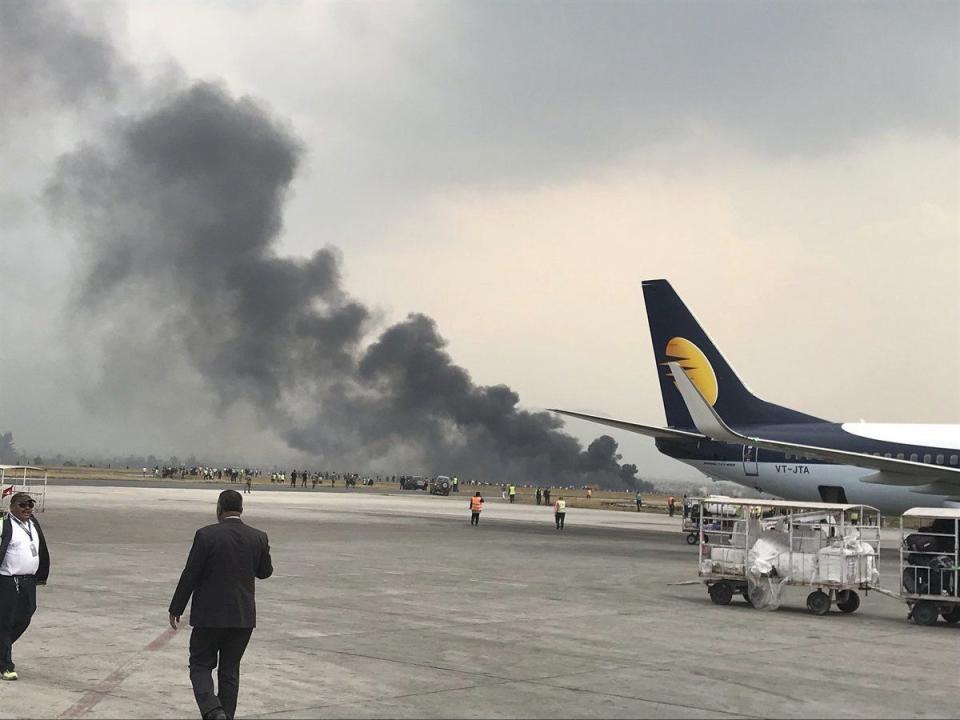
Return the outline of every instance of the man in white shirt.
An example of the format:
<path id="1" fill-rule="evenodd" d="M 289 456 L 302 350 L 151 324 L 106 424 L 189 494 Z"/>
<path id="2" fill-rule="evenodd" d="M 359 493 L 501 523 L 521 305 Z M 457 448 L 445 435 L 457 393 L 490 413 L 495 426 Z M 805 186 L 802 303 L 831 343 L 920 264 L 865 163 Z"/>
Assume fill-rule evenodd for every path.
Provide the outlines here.
<path id="1" fill-rule="evenodd" d="M 36 585 L 45 585 L 49 574 L 50 559 L 44 536 L 38 522 L 33 515 L 34 501 L 27 493 L 19 492 L 12 496 L 9 514 L 4 518 L 0 527 L 0 676 L 4 680 L 18 680 L 12 657 L 12 646 L 26 630 L 36 609 Z"/>

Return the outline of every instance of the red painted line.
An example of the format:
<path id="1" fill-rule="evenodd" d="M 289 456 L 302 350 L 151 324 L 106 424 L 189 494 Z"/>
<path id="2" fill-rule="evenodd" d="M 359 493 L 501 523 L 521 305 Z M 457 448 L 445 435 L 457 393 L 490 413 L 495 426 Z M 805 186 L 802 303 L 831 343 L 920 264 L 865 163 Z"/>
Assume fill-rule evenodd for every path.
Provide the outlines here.
<path id="1" fill-rule="evenodd" d="M 94 687 L 83 695 L 77 702 L 62 713 L 59 718 L 81 718 L 98 704 L 105 696 L 113 691 L 146 661 L 145 657 L 141 656 L 116 669 Z M 144 652 L 154 652 L 162 648 L 170 642 L 176 632 L 171 629 L 167 629 L 144 647 Z"/>
<path id="2" fill-rule="evenodd" d="M 145 651 L 152 652 L 157 651 L 169 643 L 169 642 L 174 636 L 176 631 L 171 628 L 168 628 L 145 647 Z"/>

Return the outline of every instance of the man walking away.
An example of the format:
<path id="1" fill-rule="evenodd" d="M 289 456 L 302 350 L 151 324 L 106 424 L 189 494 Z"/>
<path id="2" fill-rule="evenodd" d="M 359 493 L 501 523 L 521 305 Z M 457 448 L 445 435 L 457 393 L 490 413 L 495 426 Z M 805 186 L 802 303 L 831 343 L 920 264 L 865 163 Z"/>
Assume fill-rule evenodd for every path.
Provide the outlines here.
<path id="1" fill-rule="evenodd" d="M 252 476 L 246 474 L 245 483 L 245 494 L 250 494 L 252 491 Z"/>
<path id="2" fill-rule="evenodd" d="M 635 497 L 636 503 L 637 511 L 640 512 L 643 506 L 643 500 L 641 492 L 638 490 L 636 493 L 636 499 Z"/>
<path id="3" fill-rule="evenodd" d="M 667 505 L 668 509 L 669 517 L 673 517 L 675 513 L 675 499 L 673 496 L 669 496 L 667 500 Z"/>
<path id="4" fill-rule="evenodd" d="M 544 500 L 544 504 L 549 505 L 551 504 L 551 492 L 549 487 L 544 490 L 544 494 L 543 496 Z"/>
<path id="5" fill-rule="evenodd" d="M 475 495 L 469 498 L 469 507 L 471 511 L 471 526 L 478 526 L 480 515 L 484 501 L 481 495 L 480 491 L 476 491 Z"/>
<path id="6" fill-rule="evenodd" d="M 235 716 L 238 695 L 240 662 L 256 623 L 255 578 L 266 579 L 273 573 L 267 534 L 245 524 L 240 518 L 242 511 L 242 496 L 234 490 L 225 490 L 220 494 L 217 505 L 218 523 L 201 528 L 196 533 L 188 559 L 169 607 L 169 623 L 175 631 L 189 599 L 193 597 L 190 620 L 193 629 L 190 640 L 189 670 L 194 692 L 202 718 L 231 719 Z M 218 687 L 214 690 L 212 670 L 218 668 Z"/>
<path id="7" fill-rule="evenodd" d="M 554 506 L 555 514 L 555 521 L 556 529 L 561 530 L 564 528 L 566 504 L 562 496 L 559 496 Z"/>
<path id="8" fill-rule="evenodd" d="M 542 489 L 539 487 L 537 487 L 536 492 L 536 503 L 538 506 L 541 505 L 542 500 L 543 496 Z"/>
<path id="9" fill-rule="evenodd" d="M 510 484 L 508 491 L 509 497 L 509 502 L 514 505 L 516 496 L 516 487 L 514 484 Z"/>
<path id="10" fill-rule="evenodd" d="M 12 646 L 26 631 L 36 610 L 36 585 L 46 585 L 49 573 L 50 560 L 45 538 L 39 524 L 33 515 L 34 501 L 28 493 L 18 492 L 11 497 L 9 514 L 3 519 L 0 535 L 0 678 L 10 681 L 19 679 L 12 658 Z"/>

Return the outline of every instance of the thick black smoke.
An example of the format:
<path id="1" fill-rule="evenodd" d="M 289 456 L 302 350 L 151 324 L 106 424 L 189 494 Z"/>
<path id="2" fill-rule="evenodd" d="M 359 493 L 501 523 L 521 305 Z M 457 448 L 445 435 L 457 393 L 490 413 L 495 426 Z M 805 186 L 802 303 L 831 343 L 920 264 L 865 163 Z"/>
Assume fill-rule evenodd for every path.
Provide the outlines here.
<path id="1" fill-rule="evenodd" d="M 305 261 L 279 257 L 274 248 L 282 229 L 282 207 L 302 151 L 295 137 L 249 99 L 234 99 L 216 85 L 199 83 L 182 90 L 145 115 L 119 121 L 111 138 L 63 158 L 48 197 L 61 220 L 80 236 L 86 263 L 75 305 L 78 321 L 93 336 L 124 337 L 129 307 L 150 315 L 149 327 L 160 328 L 152 347 L 159 357 L 182 355 L 203 378 L 225 414 L 237 403 L 250 403 L 268 430 L 279 433 L 290 446 L 332 463 L 361 463 L 368 467 L 399 462 L 491 480 L 631 485 L 637 469 L 620 463 L 615 440 L 604 435 L 583 451 L 553 415 L 519 410 L 517 394 L 506 386 L 479 387 L 451 359 L 432 319 L 418 314 L 385 330 L 368 348 L 362 344 L 370 322 L 370 311 L 342 290 L 337 252 L 327 247 Z M 130 354 L 115 345 L 110 353 L 114 366 L 131 356 L 142 363 L 144 335 L 131 329 L 139 350 Z M 137 375 L 130 368 L 115 373 L 118 378 Z"/>
<path id="2" fill-rule="evenodd" d="M 343 291 L 338 251 L 328 246 L 307 259 L 280 258 L 275 248 L 283 229 L 282 209 L 303 150 L 291 131 L 248 98 L 236 99 L 217 84 L 198 83 L 167 92 L 139 115 L 114 118 L 108 133 L 61 159 L 46 196 L 53 213 L 80 247 L 79 271 L 69 320 L 76 337 L 85 347 L 96 347 L 101 384 L 87 395 L 92 402 L 149 403 L 169 392 L 171 377 L 186 372 L 200 380 L 196 396 L 182 398 L 182 412 L 212 401 L 219 416 L 251 407 L 264 430 L 328 466 L 457 472 L 464 477 L 495 481 L 632 485 L 637 468 L 620 464 L 616 441 L 603 435 L 584 452 L 553 415 L 519 410 L 517 394 L 505 385 L 480 387 L 452 360 L 432 319 L 415 313 L 368 342 L 374 325 L 369 308 Z M 89 86 L 110 86 L 116 73 L 110 45 L 84 39 L 85 76 Z M 50 19 L 41 14 L 34 18 L 34 27 Z"/>

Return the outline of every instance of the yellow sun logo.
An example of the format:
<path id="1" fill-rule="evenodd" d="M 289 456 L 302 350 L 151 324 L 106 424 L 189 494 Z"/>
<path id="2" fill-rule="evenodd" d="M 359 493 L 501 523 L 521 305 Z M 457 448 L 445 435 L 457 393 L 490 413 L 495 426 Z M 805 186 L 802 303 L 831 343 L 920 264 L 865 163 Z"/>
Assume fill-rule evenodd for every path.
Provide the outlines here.
<path id="1" fill-rule="evenodd" d="M 704 354 L 695 344 L 682 337 L 674 337 L 667 344 L 665 352 L 668 361 L 677 361 L 708 403 L 712 406 L 716 403 L 718 395 L 718 384 L 713 368 Z"/>

